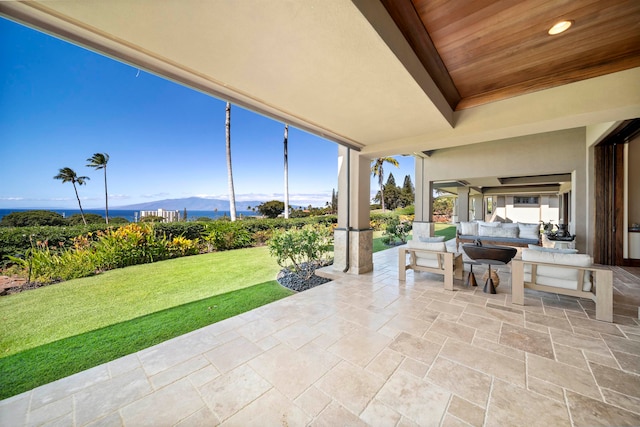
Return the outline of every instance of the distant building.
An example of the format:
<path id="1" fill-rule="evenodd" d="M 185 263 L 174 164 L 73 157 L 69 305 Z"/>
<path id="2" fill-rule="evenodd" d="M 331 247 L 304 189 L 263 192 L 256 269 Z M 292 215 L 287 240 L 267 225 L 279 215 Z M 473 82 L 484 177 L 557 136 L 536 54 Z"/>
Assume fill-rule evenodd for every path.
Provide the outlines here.
<path id="1" fill-rule="evenodd" d="M 140 219 L 141 219 L 147 216 L 155 216 L 163 218 L 163 222 L 178 222 L 181 218 L 179 210 L 171 210 L 157 209 L 157 211 L 140 211 Z"/>

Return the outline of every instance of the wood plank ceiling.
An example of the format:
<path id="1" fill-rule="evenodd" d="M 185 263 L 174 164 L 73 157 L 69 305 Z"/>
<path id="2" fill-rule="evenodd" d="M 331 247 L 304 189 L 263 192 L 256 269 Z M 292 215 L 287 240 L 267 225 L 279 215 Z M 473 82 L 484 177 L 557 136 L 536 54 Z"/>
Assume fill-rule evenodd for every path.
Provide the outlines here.
<path id="1" fill-rule="evenodd" d="M 387 10 L 452 107 L 458 110 L 527 93 L 640 66 L 640 0 L 454 0 L 381 0 Z M 569 31 L 552 37 L 546 31 L 559 20 L 570 20 L 574 22 Z"/>

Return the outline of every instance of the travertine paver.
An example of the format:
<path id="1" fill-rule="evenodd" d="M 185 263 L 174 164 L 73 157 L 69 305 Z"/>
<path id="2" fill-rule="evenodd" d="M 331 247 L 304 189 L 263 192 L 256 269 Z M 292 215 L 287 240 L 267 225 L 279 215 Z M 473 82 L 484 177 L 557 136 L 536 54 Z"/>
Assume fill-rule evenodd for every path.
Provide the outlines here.
<path id="1" fill-rule="evenodd" d="M 394 249 L 374 254 L 375 272 L 360 276 L 340 275 L 332 282 L 254 310 L 0 402 L 0 425 L 138 426 L 147 425 L 187 426 L 242 425 L 334 426 L 339 425 L 410 426 L 420 425 L 459 426 L 528 425 L 579 426 L 604 425 L 640 425 L 640 322 L 636 315 L 640 300 L 640 279 L 626 270 L 614 269 L 614 324 L 596 321 L 593 302 L 538 292 L 526 292 L 526 306 L 511 306 L 509 267 L 500 270 L 501 283 L 496 296 L 456 283 L 454 291 L 444 291 L 441 276 L 409 272 L 404 283 L 397 280 L 397 253 Z"/>

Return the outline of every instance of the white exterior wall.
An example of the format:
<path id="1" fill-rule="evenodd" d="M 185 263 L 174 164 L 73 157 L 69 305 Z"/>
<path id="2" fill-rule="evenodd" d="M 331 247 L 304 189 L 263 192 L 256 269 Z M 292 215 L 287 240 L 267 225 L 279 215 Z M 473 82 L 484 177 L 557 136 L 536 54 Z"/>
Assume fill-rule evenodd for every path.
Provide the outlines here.
<path id="1" fill-rule="evenodd" d="M 531 223 L 537 223 L 541 221 L 547 222 L 551 221 L 555 224 L 558 224 L 559 218 L 559 200 L 558 196 L 552 195 L 539 195 L 539 205 L 528 207 L 514 204 L 514 196 L 504 196 L 505 204 L 504 208 L 500 208 L 500 213 L 498 216 L 505 219 L 510 222 Z"/>
<path id="2" fill-rule="evenodd" d="M 540 207 L 540 220 L 546 222 L 552 221 L 553 223 L 558 224 L 560 215 L 559 204 L 559 197 L 557 196 L 547 195 L 549 196 L 542 196 L 541 200 L 543 201 Z"/>
<path id="3" fill-rule="evenodd" d="M 505 196 L 506 204 L 505 208 L 506 214 L 506 219 L 508 222 L 533 223 L 539 223 L 541 214 L 540 213 L 541 209 L 540 206 L 533 206 L 529 207 L 521 206 L 516 206 L 514 203 L 514 196 Z"/>

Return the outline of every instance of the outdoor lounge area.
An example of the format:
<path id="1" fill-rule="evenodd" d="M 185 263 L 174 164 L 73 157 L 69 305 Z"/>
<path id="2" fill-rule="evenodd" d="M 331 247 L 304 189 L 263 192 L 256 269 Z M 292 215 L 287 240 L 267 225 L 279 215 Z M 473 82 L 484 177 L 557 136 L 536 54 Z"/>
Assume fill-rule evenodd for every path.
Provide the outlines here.
<path id="1" fill-rule="evenodd" d="M 0 425 L 153 426 L 237 425 L 510 426 L 640 426 L 640 262 L 638 164 L 640 156 L 640 3 L 632 0 L 549 2 L 378 0 L 325 0 L 290 2 L 166 1 L 105 2 L 100 0 L 34 1 L 0 2 L 2 16 L 131 65 L 135 69 L 170 80 L 337 143 L 338 224 L 335 230 L 332 282 L 0 402 Z M 508 219 L 509 199 L 558 199 L 557 224 L 566 225 L 576 249 L 612 271 L 613 300 L 612 323 L 596 320 L 596 304 L 592 300 L 523 288 L 544 272 L 531 269 L 521 288 L 524 304 L 512 304 L 511 265 L 499 266 L 497 294 L 484 293 L 482 287 L 464 287 L 464 278 L 454 276 L 452 290 L 444 289 L 444 274 L 409 269 L 400 281 L 397 248 L 373 254 L 371 222 L 371 160 L 387 156 L 413 156 L 415 167 L 414 236 L 434 236 L 434 194 L 445 189 L 457 196 L 457 221 Z M 541 216 L 521 223 L 550 222 L 550 217 Z M 477 265 L 476 275 L 481 278 L 486 265 Z M 564 22 L 564 34 L 550 31 Z"/>
<path id="2" fill-rule="evenodd" d="M 199 425 L 370 425 L 379 426 L 410 425 L 475 426 L 540 425 L 557 426 L 640 425 L 640 324 L 638 318 L 640 269 L 614 267 L 614 324 L 596 321 L 593 301 L 526 291 L 526 306 L 511 305 L 510 272 L 500 269 L 501 282 L 496 295 L 484 294 L 480 288 L 467 288 L 457 280 L 453 291 L 444 291 L 441 275 L 408 272 L 406 282 L 398 281 L 396 248 L 374 254 L 374 271 L 361 275 L 344 275 L 329 283 L 75 375 L 0 402 L 0 425 L 194 426 Z"/>

